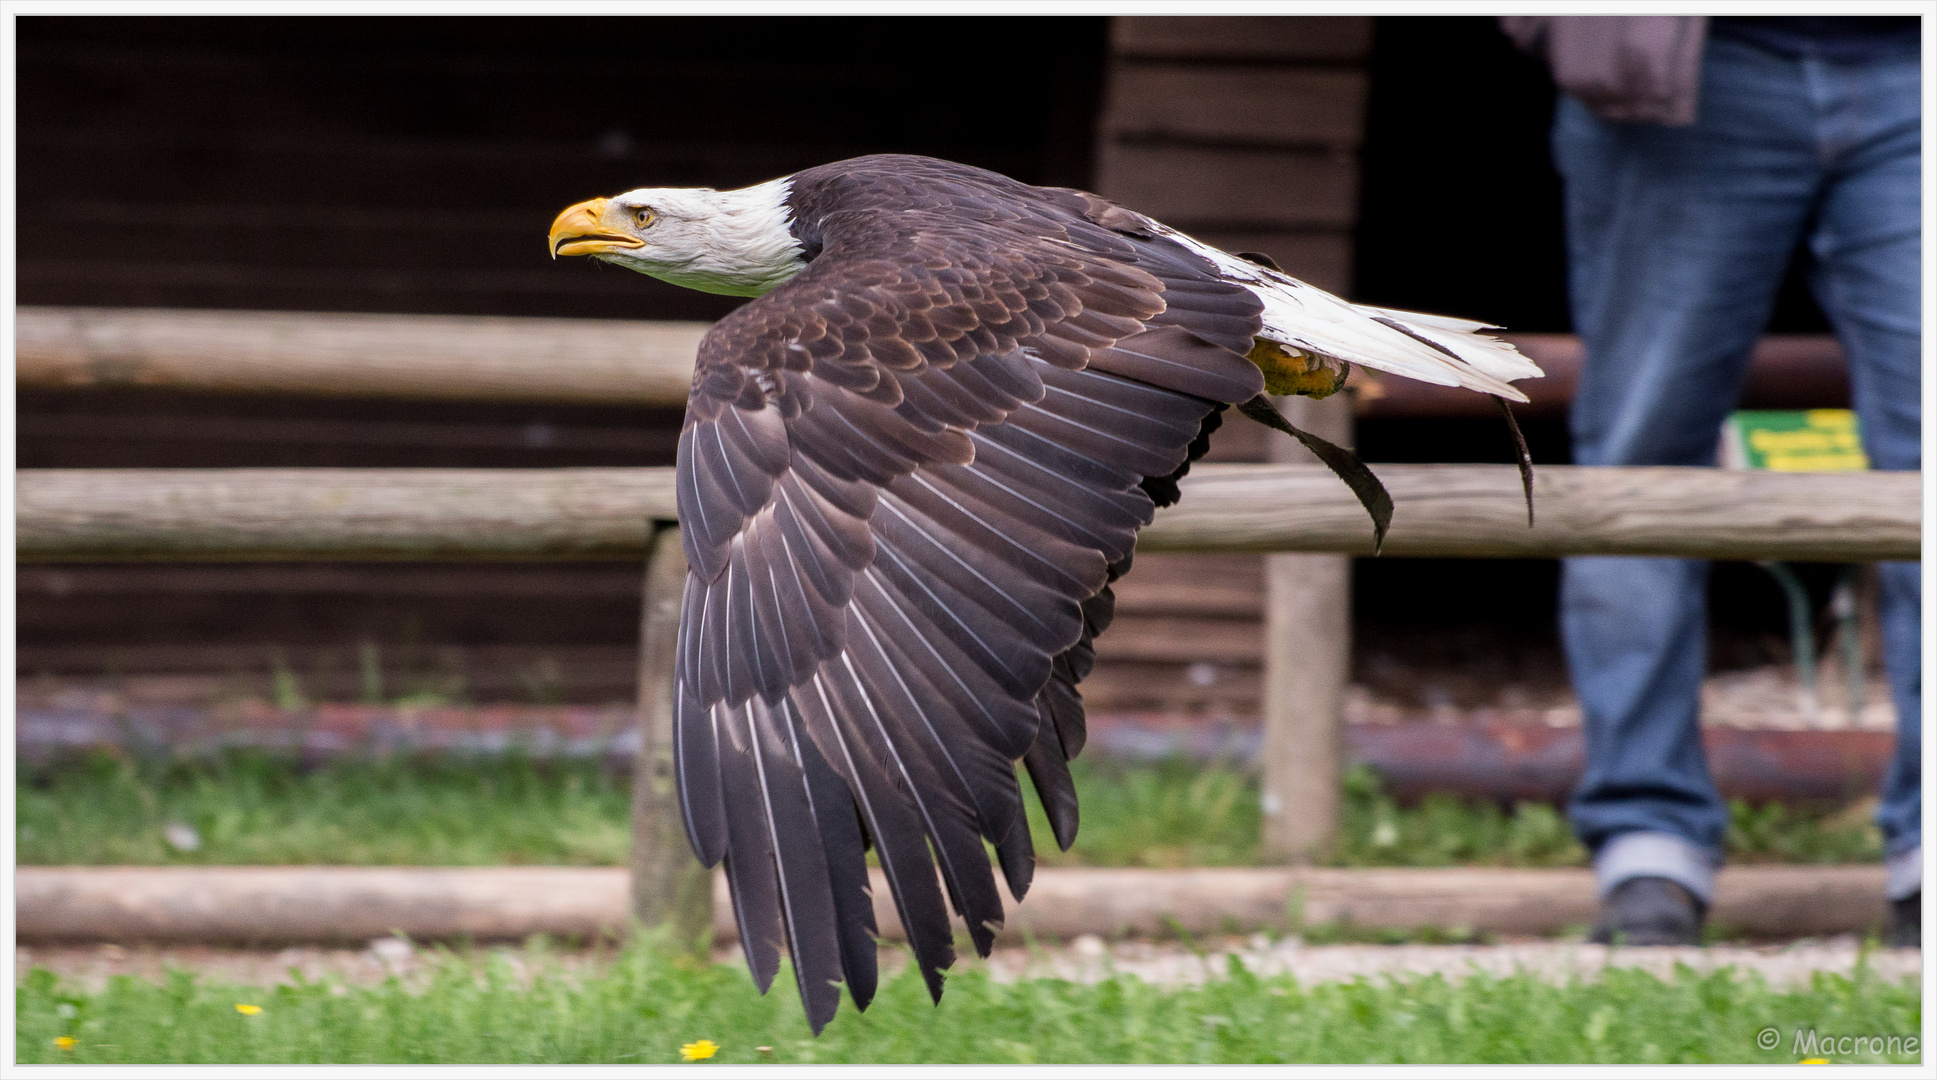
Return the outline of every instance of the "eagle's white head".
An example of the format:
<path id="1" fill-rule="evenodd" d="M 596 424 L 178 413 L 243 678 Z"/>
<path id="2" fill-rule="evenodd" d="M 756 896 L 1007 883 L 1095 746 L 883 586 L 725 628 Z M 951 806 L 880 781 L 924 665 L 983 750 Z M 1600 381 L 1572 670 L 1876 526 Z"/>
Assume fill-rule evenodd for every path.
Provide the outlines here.
<path id="1" fill-rule="evenodd" d="M 805 265 L 803 248 L 790 230 L 790 216 L 786 203 L 792 182 L 783 179 L 732 191 L 703 188 L 639 188 L 611 198 L 595 198 L 568 208 L 554 220 L 549 236 L 552 255 L 587 255 L 688 288 L 711 293 L 742 296 L 761 296 L 798 273 Z"/>

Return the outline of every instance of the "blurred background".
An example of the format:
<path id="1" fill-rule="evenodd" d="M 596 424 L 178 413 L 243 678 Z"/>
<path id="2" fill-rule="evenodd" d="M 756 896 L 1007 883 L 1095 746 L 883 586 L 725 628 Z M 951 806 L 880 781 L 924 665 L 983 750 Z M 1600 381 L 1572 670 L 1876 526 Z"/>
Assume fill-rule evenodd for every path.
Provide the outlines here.
<path id="1" fill-rule="evenodd" d="M 547 260 L 542 236 L 559 208 L 642 185 L 738 186 L 851 155 L 890 151 L 939 155 L 1037 182 L 1096 190 L 1225 248 L 1268 252 L 1293 274 L 1359 301 L 1484 319 L 1520 332 L 1568 332 L 1558 183 L 1546 151 L 1553 90 L 1540 63 L 1515 53 L 1487 18 L 538 18 L 31 18 L 18 19 L 18 304 L 643 319 L 715 319 L 739 300 L 696 294 L 586 260 Z M 640 571 L 633 563 L 531 564 L 22 565 L 18 578 L 18 681 L 23 708 L 105 711 L 145 705 L 206 709 L 234 702 L 627 706 L 635 693 Z M 21 388 L 18 401 L 20 467 L 668 465 L 673 459 L 678 410 Z M 1364 559 L 1354 568 L 1352 721 L 1500 717 L 1567 726 L 1573 716 L 1555 635 L 1553 562 Z M 1086 692 L 1094 711 L 1254 725 L 1259 708 L 1260 562 L 1256 556 L 1163 556 L 1140 560 Z M 1386 413 L 1369 403 L 1358 418 L 1358 448 L 1369 462 L 1506 462 L 1512 446 L 1498 418 Z M 1778 672 L 1788 655 L 1782 595 L 1753 567 L 1720 565 L 1713 579 L 1716 672 Z M 1536 463 L 1568 461 L 1564 415 L 1552 404 L 1522 416 Z M 1821 334 L 1823 320 L 1792 273 L 1771 330 Z M 1240 420 L 1219 436 L 1215 459 L 1263 460 L 1262 431 Z M 1747 719 L 1791 707 L 1782 694 L 1743 691 Z M 1829 572 L 1803 568 L 1820 602 Z"/>

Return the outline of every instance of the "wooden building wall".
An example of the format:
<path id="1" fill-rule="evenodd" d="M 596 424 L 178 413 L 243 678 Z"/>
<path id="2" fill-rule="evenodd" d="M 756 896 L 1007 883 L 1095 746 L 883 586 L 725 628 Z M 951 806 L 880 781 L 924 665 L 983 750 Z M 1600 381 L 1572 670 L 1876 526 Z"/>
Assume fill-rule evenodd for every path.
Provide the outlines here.
<path id="1" fill-rule="evenodd" d="M 1359 185 L 1357 154 L 1362 136 L 1373 20 L 1368 17 L 1121 17 L 1113 21 L 1105 105 L 1100 121 L 1095 189 L 1221 248 L 1268 253 L 1291 273 L 1329 291 L 1347 292 Z"/>
<path id="2" fill-rule="evenodd" d="M 18 297 L 19 303 L 649 318 L 715 318 L 736 304 L 585 261 L 547 259 L 542 236 L 558 209 L 581 199 L 647 185 L 739 186 L 856 154 L 897 151 L 949 157 L 1040 183 L 1081 184 L 1090 176 L 1090 132 L 1106 31 L 1104 19 L 767 17 L 467 18 L 398 17 L 82 18 L 33 16 L 18 19 Z"/>
<path id="3" fill-rule="evenodd" d="M 1374 19 L 1354 17 L 1041 19 L 27 19 L 18 23 L 18 298 L 20 303 L 665 318 L 713 318 L 733 304 L 593 263 L 545 260 L 541 236 L 555 211 L 575 199 L 645 184 L 738 185 L 856 153 L 901 150 L 949 156 L 1038 182 L 1091 187 L 1227 248 L 1267 252 L 1293 273 L 1334 291 L 1350 288 Z M 212 679 L 259 693 L 274 666 L 287 666 L 314 697 L 357 696 L 365 652 L 378 654 L 390 688 L 515 700 L 624 700 L 631 692 L 638 570 L 630 565 L 309 567 L 26 567 L 17 580 L 20 674 L 166 675 L 203 694 Z M 670 463 L 677 411 L 102 392 L 21 392 L 17 452 L 21 466 L 470 465 L 508 467 Z M 1087 692 L 1095 706 L 1247 714 L 1257 709 L 1261 572 L 1257 558 L 1153 557 L 1140 561 Z M 1260 460 L 1262 430 L 1234 420 L 1216 443 L 1214 459 Z M 1389 595 L 1409 602 L 1431 578 L 1428 567 L 1388 564 Z M 1511 594 L 1475 565 L 1459 575 L 1471 596 Z M 1447 610 L 1478 609 L 1448 593 Z"/>

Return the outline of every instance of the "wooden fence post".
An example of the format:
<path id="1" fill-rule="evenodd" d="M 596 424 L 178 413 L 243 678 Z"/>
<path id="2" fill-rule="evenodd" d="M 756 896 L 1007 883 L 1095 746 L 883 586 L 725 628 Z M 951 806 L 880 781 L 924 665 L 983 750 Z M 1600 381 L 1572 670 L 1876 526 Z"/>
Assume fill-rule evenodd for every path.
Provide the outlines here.
<path id="1" fill-rule="evenodd" d="M 656 532 L 645 571 L 639 670 L 638 703 L 641 742 L 634 768 L 631 813 L 630 885 L 632 914 L 641 929 L 665 928 L 668 947 L 704 958 L 712 922 L 713 874 L 693 856 L 680 816 L 673 769 L 673 719 L 672 682 L 678 630 L 687 566 L 677 527 L 663 526 Z"/>
<path id="2" fill-rule="evenodd" d="M 1335 841 L 1340 819 L 1344 691 L 1350 668 L 1350 558 L 1345 555 L 1297 553 L 1265 556 L 1266 636 L 1262 763 L 1265 854 L 1272 861 L 1302 863 L 1321 857 Z M 1340 445 L 1352 445 L 1353 415 L 1350 395 L 1341 393 L 1321 402 L 1302 397 L 1279 399 L 1278 405 L 1293 424 Z M 1273 432 L 1269 446 L 1272 462 L 1309 464 L 1317 459 L 1290 437 Z"/>

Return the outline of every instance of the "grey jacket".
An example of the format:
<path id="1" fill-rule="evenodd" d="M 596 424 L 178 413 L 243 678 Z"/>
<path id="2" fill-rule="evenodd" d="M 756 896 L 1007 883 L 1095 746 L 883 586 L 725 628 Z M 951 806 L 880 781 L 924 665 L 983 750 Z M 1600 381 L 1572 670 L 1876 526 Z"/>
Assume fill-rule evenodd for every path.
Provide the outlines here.
<path id="1" fill-rule="evenodd" d="M 1499 17 L 1500 26 L 1519 48 L 1545 60 L 1558 87 L 1605 118 L 1618 122 L 1687 125 L 1695 121 L 1702 51 L 1707 32 L 1708 17 L 1621 16 L 1526 17 Z"/>

